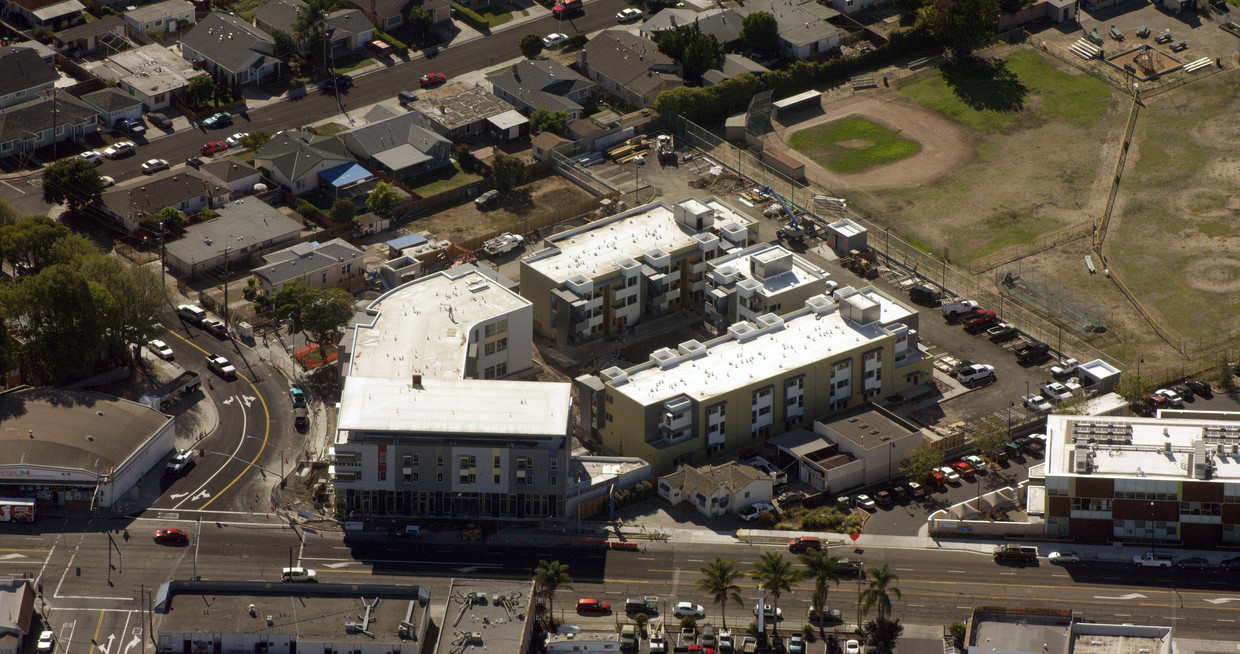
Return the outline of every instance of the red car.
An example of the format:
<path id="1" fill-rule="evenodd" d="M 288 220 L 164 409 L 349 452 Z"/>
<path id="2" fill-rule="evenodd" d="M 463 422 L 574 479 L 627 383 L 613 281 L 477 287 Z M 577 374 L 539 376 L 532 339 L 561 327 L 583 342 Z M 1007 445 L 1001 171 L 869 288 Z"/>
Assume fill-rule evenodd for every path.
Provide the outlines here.
<path id="1" fill-rule="evenodd" d="M 968 328 L 978 328 L 988 324 L 996 320 L 996 315 L 993 311 L 983 310 L 979 310 L 960 320 L 961 324 Z"/>
<path id="2" fill-rule="evenodd" d="M 162 529 L 154 532 L 154 539 L 156 543 L 184 544 L 188 544 L 188 537 L 186 532 L 180 529 Z"/>
<path id="3" fill-rule="evenodd" d="M 611 609 L 609 602 L 602 600 L 587 598 L 583 598 L 578 600 L 576 607 L 577 612 L 582 613 L 608 613 Z"/>
<path id="4" fill-rule="evenodd" d="M 446 80 L 446 76 L 442 73 L 430 73 L 423 75 L 420 79 L 420 84 L 422 88 L 425 88 L 437 84 L 444 83 Z"/>
<path id="5" fill-rule="evenodd" d="M 798 537 L 789 540 L 788 545 L 791 552 L 803 552 L 809 549 L 822 549 L 821 540 L 817 537 Z"/>
<path id="6" fill-rule="evenodd" d="M 976 469 L 970 463 L 963 461 L 957 461 L 950 464 L 950 467 L 958 473 L 963 478 L 967 480 L 975 478 Z"/>
<path id="7" fill-rule="evenodd" d="M 932 470 L 927 479 L 928 483 L 938 488 L 946 487 L 947 481 L 946 476 L 936 470 Z"/>
<path id="8" fill-rule="evenodd" d="M 228 148 L 226 143 L 218 141 L 211 141 L 201 147 L 201 155 L 210 155 L 227 150 Z"/>

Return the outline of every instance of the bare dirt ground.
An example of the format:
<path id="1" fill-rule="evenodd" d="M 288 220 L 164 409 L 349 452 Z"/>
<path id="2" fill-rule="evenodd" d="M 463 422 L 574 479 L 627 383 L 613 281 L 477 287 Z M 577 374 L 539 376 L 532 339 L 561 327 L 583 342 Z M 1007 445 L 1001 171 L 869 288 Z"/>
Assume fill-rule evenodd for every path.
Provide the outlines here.
<path id="1" fill-rule="evenodd" d="M 859 95 L 832 100 L 823 106 L 822 113 L 800 112 L 791 115 L 788 123 L 774 121 L 774 132 L 766 136 L 768 142 L 776 144 L 787 154 L 805 163 L 807 178 L 814 183 L 829 188 L 874 190 L 915 185 L 930 181 L 948 173 L 968 160 L 971 155 L 967 133 L 958 123 L 901 98 L 894 90 L 873 94 Z M 902 160 L 855 174 L 837 174 L 818 166 L 810 157 L 785 146 L 787 139 L 795 132 L 819 125 L 834 122 L 853 115 L 876 123 L 922 145 L 919 153 Z M 870 145 L 863 141 L 861 147 Z"/>
<path id="2" fill-rule="evenodd" d="M 457 242 L 498 231 L 529 232 L 523 228 L 525 221 L 533 220 L 564 205 L 574 203 L 591 196 L 587 192 L 562 177 L 553 175 L 532 182 L 520 188 L 517 193 L 484 211 L 479 211 L 471 200 L 467 200 L 456 206 L 405 223 L 404 228 L 412 232 L 428 232 L 434 236 Z"/>

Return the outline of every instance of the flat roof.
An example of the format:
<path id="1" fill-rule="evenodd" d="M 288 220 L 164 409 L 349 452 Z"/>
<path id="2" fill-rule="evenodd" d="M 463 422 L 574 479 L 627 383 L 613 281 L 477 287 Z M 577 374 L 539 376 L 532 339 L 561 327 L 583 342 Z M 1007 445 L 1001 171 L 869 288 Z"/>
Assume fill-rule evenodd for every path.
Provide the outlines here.
<path id="1" fill-rule="evenodd" d="M 423 379 L 420 386 L 414 387 L 411 379 L 376 378 L 352 375 L 346 379 L 337 420 L 337 443 L 348 442 L 348 432 L 386 432 L 485 435 L 564 436 L 568 427 L 571 398 L 569 383 L 478 380 Z"/>
<path id="2" fill-rule="evenodd" d="M 570 477 L 572 487 L 581 488 L 588 488 L 600 485 L 619 478 L 626 474 L 645 468 L 650 469 L 650 464 L 643 459 L 632 457 L 591 456 L 571 456 L 570 461 L 571 472 Z"/>
<path id="3" fill-rule="evenodd" d="M 1236 414 L 1227 412 L 1194 412 L 1191 418 L 1049 415 L 1047 421 L 1046 476 L 1112 477 L 1182 481 L 1205 480 L 1197 475 L 1203 461 L 1212 467 L 1209 479 L 1216 481 L 1240 481 L 1240 424 Z M 1089 460 L 1088 471 L 1077 472 L 1077 460 L 1083 457 Z"/>
<path id="4" fill-rule="evenodd" d="M 1062 617 L 1028 615 L 1024 613 L 1010 616 L 977 616 L 974 628 L 975 638 L 974 643 L 980 652 L 991 652 L 997 649 L 1008 654 L 1027 654 L 1066 653 L 1067 649 L 1070 621 Z"/>
<path id="5" fill-rule="evenodd" d="M 472 268 L 457 268 L 443 271 L 417 279 L 392 289 L 372 302 L 365 311 L 374 316 L 370 324 L 358 324 L 354 329 L 347 375 L 395 379 L 407 384 L 414 374 L 437 379 L 463 379 L 468 354 L 469 332 L 480 323 L 532 305 L 529 301 Z"/>
<path id="6" fill-rule="evenodd" d="M 693 236 L 697 233 L 676 220 L 673 207 L 661 201 L 631 210 L 611 219 L 601 220 L 565 234 L 563 238 L 551 238 L 547 241 L 560 251 L 553 256 L 531 255 L 526 265 L 562 285 L 576 273 L 594 279 L 616 269 L 616 263 L 625 259 L 640 260 L 645 253 L 655 249 L 670 251 L 694 245 Z M 746 226 L 756 222 L 713 197 L 702 200 L 687 198 L 715 210 L 714 226 L 718 227 L 733 223 Z"/>
<path id="7" fill-rule="evenodd" d="M 912 315 L 913 311 L 869 286 L 857 292 L 880 306 L 880 319 L 872 323 L 860 324 L 842 316 L 834 300 L 818 294 L 808 300 L 806 308 L 778 317 L 769 314 L 758 318 L 771 321 L 767 327 L 746 321 L 732 325 L 728 334 L 702 344 L 689 342 L 702 349 L 664 367 L 656 360 L 665 350 L 653 352 L 652 360 L 623 371 L 614 368 L 603 371 L 614 391 L 625 395 L 646 406 L 682 394 L 702 401 L 761 379 L 777 377 L 788 371 L 800 368 L 811 362 L 825 360 L 863 347 L 889 334 L 882 326 Z M 746 332 L 740 339 L 732 333 Z"/>
<path id="8" fill-rule="evenodd" d="M 10 454 L 0 456 L 0 470 L 42 469 L 32 472 L 29 478 L 41 480 L 61 470 L 82 471 L 93 477 L 96 473 L 107 474 L 130 459 L 173 419 L 145 405 L 101 393 L 50 388 L 19 388 L 0 393 L 0 450 Z"/>
<path id="9" fill-rule="evenodd" d="M 529 651 L 530 643 L 526 641 L 532 637 L 532 625 L 527 622 L 534 613 L 530 608 L 533 592 L 533 582 L 516 582 L 487 579 L 453 579 L 450 588 L 437 644 L 433 650 L 434 654 L 458 654 L 465 652 L 515 653 Z"/>
<path id="10" fill-rule="evenodd" d="M 709 264 L 714 271 L 727 275 L 729 270 L 740 274 L 760 284 L 759 292 L 765 295 L 771 295 L 809 284 L 822 282 L 827 276 L 825 271 L 779 245 L 761 244 L 714 259 Z M 789 256 L 791 263 L 787 270 L 765 277 L 759 278 L 753 269 L 754 262 L 764 263 L 778 260 Z"/>
<path id="11" fill-rule="evenodd" d="M 816 425 L 820 425 L 867 450 L 882 446 L 899 438 L 918 433 L 920 429 L 909 423 L 904 422 L 897 416 L 876 405 L 866 403 L 825 419 L 816 420 Z"/>

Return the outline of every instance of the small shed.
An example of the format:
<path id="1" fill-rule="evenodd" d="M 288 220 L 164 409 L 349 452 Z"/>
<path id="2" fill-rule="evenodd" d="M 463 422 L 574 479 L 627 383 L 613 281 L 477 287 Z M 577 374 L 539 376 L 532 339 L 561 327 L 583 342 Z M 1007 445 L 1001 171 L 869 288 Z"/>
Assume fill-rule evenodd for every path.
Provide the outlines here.
<path id="1" fill-rule="evenodd" d="M 746 114 L 742 113 L 728 118 L 725 123 L 725 139 L 730 142 L 735 143 L 743 142 L 745 140 Z"/>
<path id="2" fill-rule="evenodd" d="M 795 181 L 805 181 L 805 164 L 792 156 L 781 151 L 770 149 L 763 149 L 761 156 L 761 161 L 785 177 Z"/>
<path id="3" fill-rule="evenodd" d="M 521 137 L 529 128 L 529 120 L 518 111 L 514 109 L 487 118 L 487 122 L 497 133 L 499 138 L 506 140 L 513 140 Z"/>
<path id="4" fill-rule="evenodd" d="M 853 250 L 860 251 L 867 249 L 867 229 L 848 219 L 842 219 L 827 225 L 826 230 L 828 245 L 836 254 L 845 255 Z"/>
<path id="5" fill-rule="evenodd" d="M 427 237 L 419 233 L 415 233 L 399 237 L 385 243 L 389 249 L 389 258 L 398 258 L 403 250 L 421 245 L 428 242 Z"/>
<path id="6" fill-rule="evenodd" d="M 1083 386 L 1092 391 L 1096 391 L 1101 394 L 1113 392 L 1121 376 L 1120 370 L 1098 358 L 1080 365 L 1078 370 Z"/>

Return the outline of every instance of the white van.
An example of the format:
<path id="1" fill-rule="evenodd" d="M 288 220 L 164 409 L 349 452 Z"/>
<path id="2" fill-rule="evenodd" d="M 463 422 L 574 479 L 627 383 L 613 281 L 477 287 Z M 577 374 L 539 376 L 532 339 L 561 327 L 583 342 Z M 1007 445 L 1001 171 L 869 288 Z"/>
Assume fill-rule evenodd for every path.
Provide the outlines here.
<path id="1" fill-rule="evenodd" d="M 200 307 L 190 304 L 178 305 L 178 315 L 196 325 L 201 323 L 203 319 L 207 317 L 207 312 Z"/>

